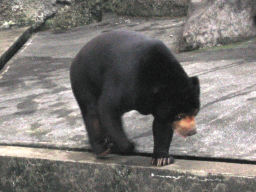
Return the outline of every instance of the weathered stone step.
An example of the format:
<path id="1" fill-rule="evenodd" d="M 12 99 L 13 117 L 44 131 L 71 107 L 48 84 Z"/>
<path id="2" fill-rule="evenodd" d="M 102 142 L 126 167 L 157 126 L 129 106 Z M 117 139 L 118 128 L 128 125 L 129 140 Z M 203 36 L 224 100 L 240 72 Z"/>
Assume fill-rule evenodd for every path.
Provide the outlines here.
<path id="1" fill-rule="evenodd" d="M 242 191 L 253 192 L 256 188 L 256 165 L 201 161 L 177 160 L 174 164 L 160 168 L 150 166 L 150 157 L 132 156 L 119 156 L 113 155 L 104 160 L 96 160 L 92 154 L 87 152 L 80 152 L 45 149 L 40 149 L 21 147 L 0 146 L 0 191 L 84 191 L 88 192 L 93 191 L 107 192 L 112 191 L 125 192 L 123 191 L 142 192 L 174 191 L 181 192 L 198 192 L 202 191 L 213 192 L 231 192 Z"/>

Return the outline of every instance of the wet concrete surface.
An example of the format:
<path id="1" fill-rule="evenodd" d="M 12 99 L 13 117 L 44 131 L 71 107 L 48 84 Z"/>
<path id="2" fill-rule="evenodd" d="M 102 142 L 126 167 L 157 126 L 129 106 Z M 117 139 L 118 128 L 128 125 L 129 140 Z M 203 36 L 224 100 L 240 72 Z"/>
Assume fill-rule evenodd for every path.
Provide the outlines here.
<path id="1" fill-rule="evenodd" d="M 86 42 L 100 33 L 114 29 L 126 29 L 138 31 L 142 33 L 162 40 L 176 53 L 178 36 L 185 19 L 149 19 L 145 20 L 138 18 L 113 18 L 109 17 L 101 23 L 82 27 L 63 33 L 55 34 L 48 31 L 35 34 L 12 60 L 5 66 L 0 75 L 0 144 L 4 144 L 75 148 L 89 148 L 87 136 L 78 107 L 71 91 L 69 79 L 69 68 L 72 58 Z M 201 96 L 202 108 L 197 118 L 198 134 L 185 140 L 175 135 L 170 150 L 171 154 L 190 156 L 242 159 L 256 161 L 256 131 L 255 127 L 256 123 L 256 39 L 234 46 L 188 53 L 175 54 L 189 75 L 198 75 L 201 83 Z M 152 130 L 151 129 L 152 117 L 139 115 L 135 110 L 124 115 L 125 129 L 129 137 L 136 143 L 138 151 L 151 153 L 153 146 Z"/>

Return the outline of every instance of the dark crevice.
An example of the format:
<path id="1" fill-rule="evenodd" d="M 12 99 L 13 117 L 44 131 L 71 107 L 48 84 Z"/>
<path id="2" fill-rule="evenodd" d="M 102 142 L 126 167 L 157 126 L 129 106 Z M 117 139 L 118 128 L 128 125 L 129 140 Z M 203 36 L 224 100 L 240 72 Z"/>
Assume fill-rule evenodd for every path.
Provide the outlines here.
<path id="1" fill-rule="evenodd" d="M 253 17 L 253 22 L 256 27 L 256 15 L 254 16 Z"/>
<path id="2" fill-rule="evenodd" d="M 193 156 L 177 155 L 173 155 L 174 159 L 185 160 L 203 161 L 216 162 L 230 163 L 243 164 L 249 164 L 256 165 L 256 161 L 250 160 L 240 159 L 236 159 L 217 157 L 207 157 Z M 152 157 L 150 156 L 152 155 L 151 153 L 147 153 L 135 152 L 135 153 L 131 155 L 142 156 Z"/>
<path id="3" fill-rule="evenodd" d="M 0 56 L 0 72 L 11 58 L 14 57 L 27 41 L 29 40 L 33 33 L 36 33 L 40 31 L 44 25 L 47 20 L 52 18 L 54 17 L 56 13 L 53 13 L 45 18 L 44 22 L 39 24 L 36 24 L 30 27 L 16 40 L 6 52 L 1 55 Z"/>
<path id="4" fill-rule="evenodd" d="M 71 1 L 59 0 L 57 0 L 56 3 L 62 5 L 71 5 Z"/>
<path id="5" fill-rule="evenodd" d="M 208 157 L 192 156 L 178 155 L 174 155 L 172 156 L 176 159 L 183 160 L 203 161 L 215 162 L 230 163 L 239 164 L 243 164 L 256 165 L 256 161 L 250 160 L 240 159 L 236 159 L 217 157 Z M 91 149 L 81 148 L 62 147 L 58 147 L 51 145 L 30 144 L 6 144 L 0 143 L 0 146 L 4 146 L 23 147 L 31 148 L 46 149 L 51 149 L 67 151 L 84 152 L 92 152 Z M 139 156 L 150 157 L 153 155 L 150 153 L 136 152 L 132 152 L 134 153 L 127 155 L 123 155 L 126 156 Z"/>
<path id="6" fill-rule="evenodd" d="M 13 42 L 13 44 L 4 54 L 0 56 L 0 71 L 1 71 L 7 62 L 14 56 L 27 41 L 31 36 L 33 32 L 32 28 L 30 28 L 22 34 L 14 44 Z"/>
<path id="7" fill-rule="evenodd" d="M 203 161 L 220 162 L 230 163 L 243 164 L 249 164 L 256 165 L 256 161 L 251 160 L 237 159 L 224 158 L 206 157 L 187 156 L 180 156 L 176 155 L 178 156 L 174 156 L 174 158 L 184 160 L 192 160 Z"/>

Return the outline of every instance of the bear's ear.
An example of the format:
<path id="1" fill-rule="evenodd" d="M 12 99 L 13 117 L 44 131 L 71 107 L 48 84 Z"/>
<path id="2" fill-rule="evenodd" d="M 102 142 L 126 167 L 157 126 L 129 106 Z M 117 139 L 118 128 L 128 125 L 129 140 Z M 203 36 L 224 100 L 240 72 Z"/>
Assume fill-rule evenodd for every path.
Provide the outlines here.
<path id="1" fill-rule="evenodd" d="M 200 85 L 199 78 L 196 76 L 191 77 L 190 79 L 192 83 L 193 89 L 196 93 L 198 95 L 200 95 Z"/>

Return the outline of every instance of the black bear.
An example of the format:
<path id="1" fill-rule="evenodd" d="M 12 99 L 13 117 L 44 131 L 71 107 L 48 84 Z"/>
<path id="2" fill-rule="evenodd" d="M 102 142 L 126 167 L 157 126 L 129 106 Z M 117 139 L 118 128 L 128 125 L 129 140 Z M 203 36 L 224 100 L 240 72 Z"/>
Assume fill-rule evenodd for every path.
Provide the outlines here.
<path id="1" fill-rule="evenodd" d="M 152 163 L 154 165 L 161 166 L 173 163 L 174 159 L 169 154 L 169 149 L 175 129 L 181 135 L 185 137 L 190 136 L 196 133 L 194 116 L 199 112 L 200 102 L 199 98 L 200 92 L 199 81 L 197 77 L 189 77 L 168 48 L 159 40 L 147 37 L 139 33 L 126 31 L 111 31 L 113 32 L 104 33 L 95 38 L 90 41 L 82 48 L 73 61 L 70 70 L 70 74 L 72 90 L 80 108 L 86 127 L 92 149 L 98 158 L 104 156 L 113 151 L 123 154 L 128 154 L 134 152 L 134 144 L 128 139 L 123 130 L 121 117 L 126 112 L 132 110 L 136 110 L 142 114 L 152 114 L 154 118 L 153 125 L 154 149 Z"/>

